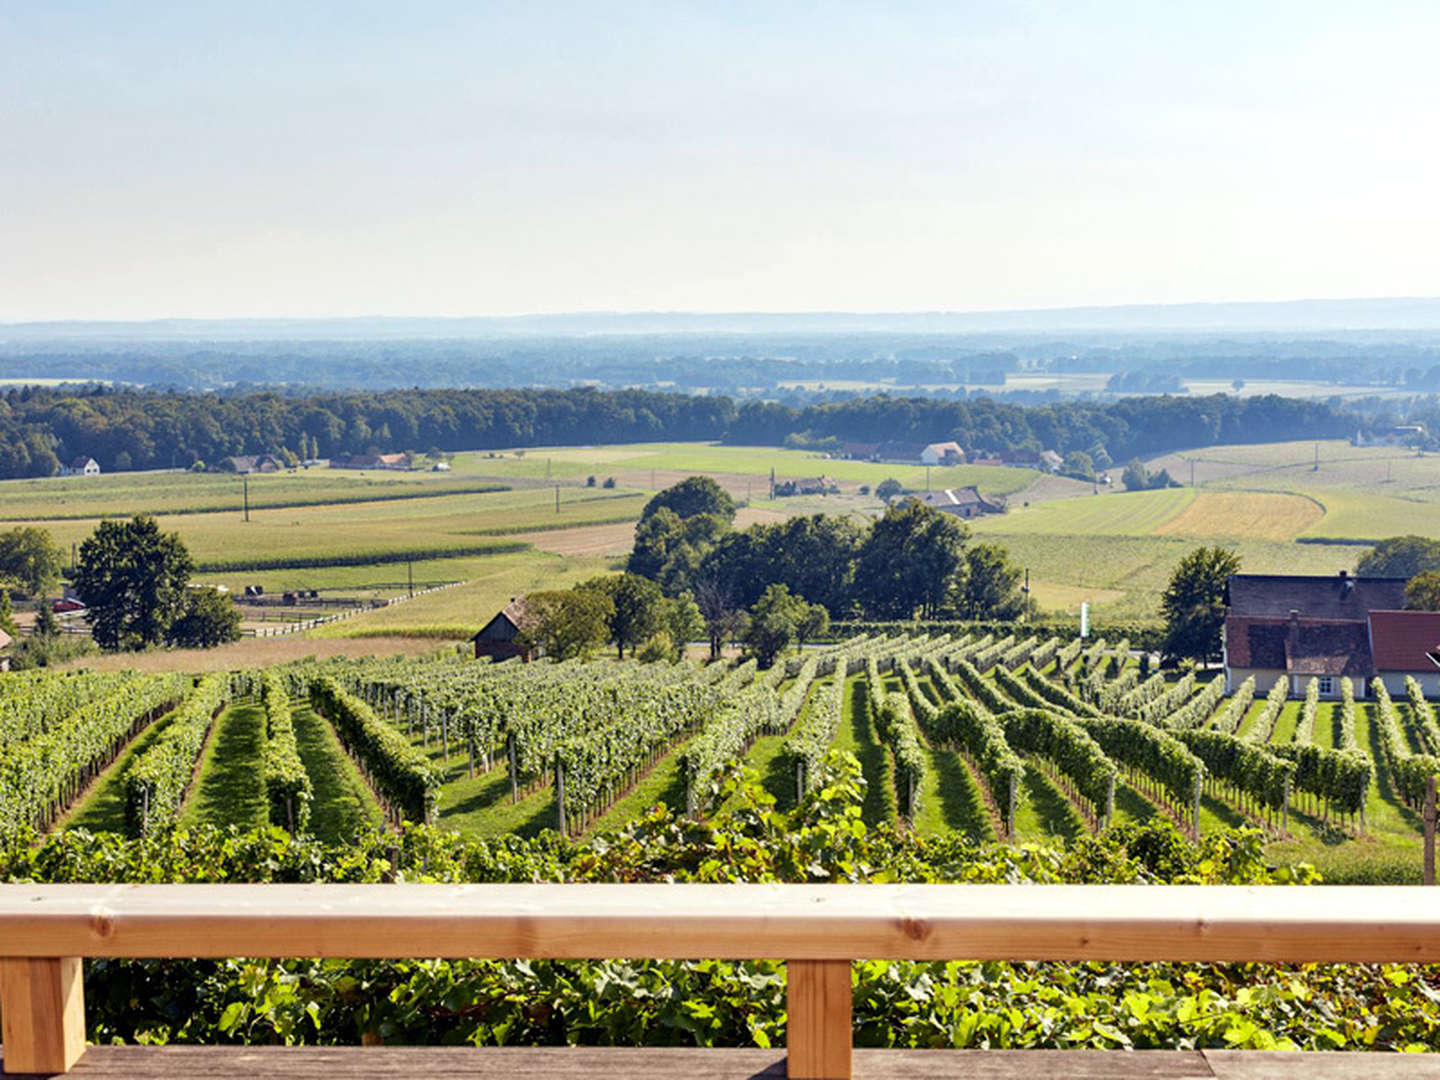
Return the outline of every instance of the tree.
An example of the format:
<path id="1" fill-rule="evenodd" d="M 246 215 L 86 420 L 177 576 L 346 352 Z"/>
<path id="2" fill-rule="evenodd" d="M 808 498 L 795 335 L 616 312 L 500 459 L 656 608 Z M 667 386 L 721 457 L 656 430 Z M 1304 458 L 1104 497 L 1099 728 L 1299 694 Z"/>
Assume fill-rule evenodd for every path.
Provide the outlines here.
<path id="1" fill-rule="evenodd" d="M 1408 582 L 1405 591 L 1405 605 L 1407 610 L 1440 611 L 1440 571 L 1428 570 L 1418 574 Z"/>
<path id="2" fill-rule="evenodd" d="M 0 577 L 12 583 L 17 590 L 28 597 L 40 596 L 52 591 L 59 581 L 64 562 L 64 551 L 55 544 L 47 530 L 31 526 L 21 526 L 0 533 Z"/>
<path id="3" fill-rule="evenodd" d="M 709 640 L 711 661 L 719 660 L 724 641 L 736 639 L 748 626 L 748 615 L 736 605 L 730 592 L 714 575 L 697 581 L 693 596 L 704 623 L 704 630 Z"/>
<path id="4" fill-rule="evenodd" d="M 1066 455 L 1061 471 L 1066 475 L 1084 480 L 1093 480 L 1095 475 L 1095 465 L 1091 455 L 1082 451 L 1073 451 Z"/>
<path id="5" fill-rule="evenodd" d="M 172 624 L 184 611 L 186 585 L 195 564 L 177 534 L 162 534 L 154 518 L 142 515 L 127 522 L 112 520 L 101 522 L 92 535 L 81 544 L 75 579 L 76 593 L 87 606 L 95 642 L 108 650 L 132 650 L 163 643 Z"/>
<path id="6" fill-rule="evenodd" d="M 887 478 L 875 486 L 875 496 L 883 501 L 887 502 L 904 491 L 903 485 L 896 478 Z"/>
<path id="7" fill-rule="evenodd" d="M 1241 561 L 1237 554 L 1218 546 L 1197 548 L 1182 559 L 1176 568 L 1162 597 L 1161 609 L 1167 626 L 1163 649 L 1166 656 L 1173 658 L 1191 658 L 1204 663 L 1221 656 L 1221 637 L 1226 611 L 1224 597 L 1229 576 L 1239 572 Z"/>
<path id="8" fill-rule="evenodd" d="M 568 590 L 542 591 L 528 594 L 525 605 L 530 615 L 527 625 L 521 628 L 520 637 L 524 643 L 539 648 L 547 656 L 557 660 L 589 657 L 593 651 L 609 640 L 611 619 L 614 613 L 614 604 L 608 595 L 598 589 L 577 588 Z"/>
<path id="9" fill-rule="evenodd" d="M 9 635 L 12 639 L 19 636 L 19 631 L 14 620 L 11 600 L 8 588 L 0 583 L 0 630 Z"/>
<path id="10" fill-rule="evenodd" d="M 684 593 L 678 597 L 664 601 L 663 616 L 666 631 L 672 640 L 676 660 L 682 659 L 686 645 L 691 641 L 705 636 L 707 628 L 699 607 L 690 593 Z"/>
<path id="11" fill-rule="evenodd" d="M 822 635 L 828 631 L 830 624 L 830 618 L 829 613 L 823 605 L 816 603 L 808 605 L 806 613 L 801 617 L 796 626 L 796 640 L 797 648 L 802 648 L 807 640 L 811 640 Z"/>
<path id="12" fill-rule="evenodd" d="M 1426 570 L 1440 570 L 1440 541 L 1413 534 L 1382 540 L 1357 561 L 1357 575 L 1371 577 L 1401 577 L 1412 578 Z"/>
<path id="13" fill-rule="evenodd" d="M 241 612 L 229 596 L 213 588 L 187 588 L 182 612 L 171 625 L 167 634 L 168 643 L 175 646 L 193 648 L 208 648 L 241 639 Z"/>
<path id="14" fill-rule="evenodd" d="M 617 575 L 594 578 L 578 587 L 598 590 L 610 599 L 614 608 L 608 620 L 609 640 L 616 645 L 619 658 L 623 659 L 626 647 L 633 649 L 663 628 L 663 596 L 657 583 L 629 572 Z"/>
<path id="15" fill-rule="evenodd" d="M 733 521 L 736 511 L 735 500 L 710 476 L 692 476 L 658 493 L 648 501 L 642 512 L 642 520 L 664 508 L 670 510 L 681 519 L 704 515 L 720 516 L 726 523 Z"/>
<path id="16" fill-rule="evenodd" d="M 998 544 L 987 543 L 970 546 L 965 552 L 965 573 L 950 602 L 956 615 L 963 619 L 1014 619 L 1024 611 L 1025 599 L 1019 587 L 1023 571 L 1010 562 L 1008 550 Z"/>
<path id="17" fill-rule="evenodd" d="M 33 636 L 39 638 L 51 638 L 58 637 L 62 631 L 59 621 L 55 616 L 52 604 L 43 598 L 39 602 L 33 627 Z"/>
<path id="18" fill-rule="evenodd" d="M 1134 459 L 1126 467 L 1122 475 L 1122 482 L 1127 491 L 1135 491 L 1148 490 L 1150 486 L 1150 478 L 1142 462 L 1138 459 Z"/>
<path id="19" fill-rule="evenodd" d="M 855 578 L 855 591 L 868 612 L 877 618 L 910 619 L 918 608 L 922 615 L 934 615 L 956 583 L 964 560 L 964 548 L 970 532 L 962 521 L 911 498 L 892 504 L 875 524 L 859 550 Z"/>
<path id="20" fill-rule="evenodd" d="M 784 650 L 798 641 L 802 626 L 817 626 L 819 617 L 813 609 L 819 606 L 809 604 L 801 597 L 792 595 L 784 584 L 771 584 L 752 609 L 750 623 L 744 638 L 762 667 L 770 667 Z"/>

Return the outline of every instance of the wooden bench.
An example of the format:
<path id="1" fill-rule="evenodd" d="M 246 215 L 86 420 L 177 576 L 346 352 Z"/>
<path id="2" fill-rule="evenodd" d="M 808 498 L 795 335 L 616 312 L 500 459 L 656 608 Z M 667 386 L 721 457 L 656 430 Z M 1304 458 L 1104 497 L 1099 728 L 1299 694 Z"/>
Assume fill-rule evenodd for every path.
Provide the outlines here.
<path id="1" fill-rule="evenodd" d="M 943 1059 L 975 1076 L 1297 1076 L 1440 1076 L 1440 1059 L 1374 1055 L 1136 1054 L 1019 1052 L 1019 1056 L 970 1051 L 851 1051 L 851 964 L 856 959 L 1113 961 L 1440 962 L 1440 910 L 1422 887 L 1317 887 L 874 885 L 544 885 L 0 885 L 0 999 L 4 1069 L 11 1073 L 53 1074 L 69 1071 L 86 1051 L 81 960 L 88 957 L 545 958 L 784 959 L 788 970 L 788 1076 L 804 1080 L 862 1076 L 932 1077 Z M 229 1054 L 236 1075 L 372 1074 L 386 1054 L 393 1059 L 388 1075 L 504 1076 L 507 1059 L 517 1075 L 585 1075 L 613 1068 L 611 1075 L 778 1076 L 778 1054 L 761 1050 L 497 1050 L 96 1047 L 75 1071 L 94 1076 L 226 1075 L 220 1058 Z"/>

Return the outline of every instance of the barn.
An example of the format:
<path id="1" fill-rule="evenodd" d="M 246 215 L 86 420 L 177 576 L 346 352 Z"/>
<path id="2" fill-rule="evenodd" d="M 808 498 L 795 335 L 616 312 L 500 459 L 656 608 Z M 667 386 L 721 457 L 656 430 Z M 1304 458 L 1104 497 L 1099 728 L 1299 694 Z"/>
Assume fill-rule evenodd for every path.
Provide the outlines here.
<path id="1" fill-rule="evenodd" d="M 522 631 L 530 621 L 531 616 L 523 598 L 512 598 L 509 603 L 472 637 L 476 659 L 487 658 L 497 661 L 518 657 L 528 663 L 536 653 L 533 647 L 522 638 Z"/>

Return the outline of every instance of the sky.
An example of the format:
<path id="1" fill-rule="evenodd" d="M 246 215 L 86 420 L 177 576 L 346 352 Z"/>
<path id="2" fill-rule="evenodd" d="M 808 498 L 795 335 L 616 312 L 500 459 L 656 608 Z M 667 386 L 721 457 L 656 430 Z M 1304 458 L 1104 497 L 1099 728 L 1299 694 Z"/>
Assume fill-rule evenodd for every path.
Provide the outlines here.
<path id="1" fill-rule="evenodd" d="M 1334 297 L 1440 296 L 1440 63 L 1440 4 L 1269 0 L 1172 2 L 694 3 L 274 2 L 47 2 L 0 4 L 0 320 L 507 314 L 585 311 L 966 311 L 1115 304 Z"/>

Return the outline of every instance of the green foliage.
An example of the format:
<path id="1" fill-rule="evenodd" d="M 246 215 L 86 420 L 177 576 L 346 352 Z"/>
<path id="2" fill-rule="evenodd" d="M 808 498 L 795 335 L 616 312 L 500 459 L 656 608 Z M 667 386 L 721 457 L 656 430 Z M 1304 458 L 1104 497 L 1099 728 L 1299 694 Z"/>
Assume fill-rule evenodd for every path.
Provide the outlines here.
<path id="1" fill-rule="evenodd" d="M 1413 578 L 1427 571 L 1440 571 L 1440 541 L 1426 536 L 1406 535 L 1382 540 L 1360 558 L 1356 564 L 1357 575 L 1368 577 L 1396 577 Z"/>
<path id="2" fill-rule="evenodd" d="M 940 709 L 927 733 L 932 743 L 943 743 L 957 747 L 971 758 L 987 784 L 1003 819 L 1004 829 L 1013 834 L 1015 813 L 1019 798 L 1019 786 L 1025 771 L 1024 763 L 1010 747 L 1003 725 L 986 710 L 966 698 L 951 701 Z"/>
<path id="3" fill-rule="evenodd" d="M 18 526 L 0 533 L 0 578 L 30 597 L 41 597 L 53 591 L 59 582 L 66 555 L 45 529 L 33 526 Z"/>
<path id="4" fill-rule="evenodd" d="M 229 596 L 211 588 L 189 588 L 186 592 L 181 612 L 167 630 L 167 642 L 173 646 L 193 648 L 210 648 L 240 639 L 242 617 L 239 608 Z"/>
<path id="5" fill-rule="evenodd" d="M 1047 760 L 1074 788 L 1079 795 L 1089 801 L 1095 816 L 1104 821 L 1112 811 L 1118 770 L 1091 735 L 1074 721 L 1039 708 L 1026 708 L 1005 713 L 997 718 L 1003 723 L 1006 741 L 1016 749 Z"/>
<path id="6" fill-rule="evenodd" d="M 260 679 L 260 696 L 266 719 L 266 741 L 262 765 L 271 822 L 287 829 L 293 834 L 304 833 L 308 825 L 314 788 L 299 753 L 291 713 L 291 702 L 282 678 L 275 672 L 265 671 Z"/>
<path id="7" fill-rule="evenodd" d="M 696 475 L 687 478 L 658 493 L 649 500 L 641 514 L 642 522 L 663 509 L 672 512 L 677 518 L 686 519 L 698 516 L 711 516 L 721 518 L 727 523 L 734 519 L 736 508 L 734 500 L 712 476 Z"/>
<path id="8" fill-rule="evenodd" d="M 1194 797 L 1205 776 L 1205 765 L 1174 735 L 1150 724 L 1139 721 L 1108 717 L 1082 717 L 1076 721 L 1096 742 L 1108 758 L 1136 770 L 1159 785 L 1175 800 L 1186 803 Z"/>
<path id="9" fill-rule="evenodd" d="M 530 593 L 526 598 L 526 606 L 530 619 L 521 627 L 520 637 L 523 643 L 538 647 L 546 657 L 556 660 L 587 658 L 610 638 L 610 622 L 614 615 L 614 603 L 608 594 L 596 589 L 576 588 L 569 590 L 553 590 Z"/>
<path id="10" fill-rule="evenodd" d="M 176 534 L 162 534 L 154 518 L 141 515 L 128 522 L 106 519 L 80 547 L 74 586 L 80 598 L 87 605 L 94 639 L 102 648 L 113 650 L 142 648 L 164 642 L 173 623 L 184 611 L 186 586 L 195 563 Z"/>
<path id="11" fill-rule="evenodd" d="M 419 822 L 430 822 L 441 782 L 426 756 L 394 728 L 379 718 L 365 702 L 355 697 L 328 675 L 310 680 L 309 694 L 312 707 L 330 720 L 345 746 L 377 791 L 390 805 L 392 816 Z"/>
<path id="12" fill-rule="evenodd" d="M 1170 657 L 1191 658 L 1204 663 L 1221 655 L 1221 636 L 1225 615 L 1224 598 L 1228 577 L 1240 570 L 1240 558 L 1222 547 L 1199 547 L 1183 558 L 1176 568 L 1162 597 L 1161 606 L 1167 629 L 1163 651 Z"/>
<path id="13" fill-rule="evenodd" d="M 220 673 L 206 676 L 187 694 L 163 733 L 130 764 L 124 778 L 127 826 L 134 835 L 148 835 L 159 828 L 174 824 L 179 818 L 200 754 L 215 718 L 231 697 L 231 682 L 228 674 Z"/>
<path id="14" fill-rule="evenodd" d="M 596 591 L 610 600 L 612 610 L 608 618 L 609 640 L 616 645 L 618 656 L 622 658 L 627 647 L 632 650 L 663 628 L 664 609 L 662 592 L 656 583 L 633 573 L 627 573 L 598 577 L 582 583 L 576 588 Z"/>
<path id="15" fill-rule="evenodd" d="M 946 597 L 960 581 L 965 563 L 965 545 L 969 535 L 967 527 L 952 515 L 943 514 L 913 498 L 889 505 L 882 517 L 875 522 L 859 551 L 855 576 L 857 597 L 869 612 L 884 618 L 908 618 L 918 610 L 922 618 L 933 617 L 943 605 Z"/>
<path id="16" fill-rule="evenodd" d="M 1214 730 L 1180 730 L 1175 732 L 1175 737 L 1203 762 L 1209 774 L 1229 785 L 1233 790 L 1267 809 L 1279 810 L 1286 805 L 1288 791 L 1296 770 L 1295 763 L 1277 756 L 1271 747 L 1263 748 L 1226 732 Z"/>
<path id="17" fill-rule="evenodd" d="M 1433 611 L 1440 611 L 1440 570 L 1425 570 L 1411 578 L 1405 589 L 1405 607 L 1410 610 Z"/>
<path id="18" fill-rule="evenodd" d="M 959 618 L 967 620 L 1007 620 L 1017 618 L 1025 609 L 1025 598 L 1019 589 L 1024 571 L 1011 561 L 1005 548 L 992 542 L 971 545 L 965 551 L 963 575 L 956 584 L 947 605 Z"/>
<path id="19" fill-rule="evenodd" d="M 1383 760 L 1399 795 L 1409 806 L 1418 807 L 1423 803 L 1429 778 L 1440 772 L 1440 758 L 1427 754 L 1412 753 L 1402 727 L 1400 717 L 1381 678 L 1377 677 L 1372 680 L 1371 687 L 1375 703 L 1374 718 Z"/>
<path id="20" fill-rule="evenodd" d="M 815 636 L 828 624 L 828 615 L 821 606 L 807 603 L 803 597 L 792 595 L 784 584 L 771 584 L 752 609 L 744 640 L 763 667 L 770 667 L 781 653 L 802 640 L 802 635 Z"/>

